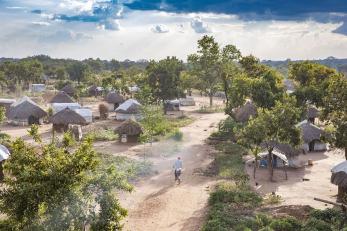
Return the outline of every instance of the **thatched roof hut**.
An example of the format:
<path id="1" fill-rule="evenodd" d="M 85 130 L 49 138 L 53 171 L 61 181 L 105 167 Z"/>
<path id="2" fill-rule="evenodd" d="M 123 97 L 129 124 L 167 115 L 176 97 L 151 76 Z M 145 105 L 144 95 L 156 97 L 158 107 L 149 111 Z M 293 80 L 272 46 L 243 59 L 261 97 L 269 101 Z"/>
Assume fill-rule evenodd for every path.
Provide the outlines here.
<path id="1" fill-rule="evenodd" d="M 0 107 L 4 107 L 6 112 L 6 116 L 7 116 L 11 105 L 17 101 L 14 99 L 0 99 Z"/>
<path id="2" fill-rule="evenodd" d="M 89 96 L 97 96 L 101 94 L 102 94 L 103 90 L 104 91 L 103 87 L 99 87 L 95 85 L 93 85 L 88 88 L 88 92 Z"/>
<path id="3" fill-rule="evenodd" d="M 105 100 L 110 104 L 119 104 L 124 102 L 124 100 L 123 96 L 119 94 L 116 92 L 109 92 L 106 97 Z"/>
<path id="4" fill-rule="evenodd" d="M 347 161 L 342 161 L 344 162 L 340 163 L 332 168 L 331 170 L 332 174 L 331 179 L 331 183 L 332 183 L 341 187 L 346 188 L 347 188 Z"/>
<path id="5" fill-rule="evenodd" d="M 288 144 L 280 143 L 273 141 L 269 143 L 269 144 L 275 148 L 273 149 L 285 155 L 288 159 L 293 157 L 297 156 L 302 153 L 302 150 L 300 150 Z M 266 148 L 268 146 L 264 143 L 262 143 L 261 146 L 262 148 Z"/>
<path id="6" fill-rule="evenodd" d="M 76 89 L 70 84 L 66 85 L 60 90 L 66 93 L 67 94 L 72 97 L 75 96 L 76 92 Z"/>
<path id="7" fill-rule="evenodd" d="M 39 123 L 39 119 L 45 117 L 47 114 L 39 105 L 34 102 L 29 98 L 25 96 L 22 99 L 11 105 L 11 106 L 8 113 L 8 118 L 11 120 L 15 121 L 28 122 L 28 124 Z"/>
<path id="8" fill-rule="evenodd" d="M 115 129 L 115 132 L 119 134 L 119 137 L 122 139 L 125 135 L 127 142 L 137 142 L 140 135 L 143 131 L 142 126 L 137 122 L 132 119 L 127 119 L 129 120 L 124 121 L 120 126 Z"/>
<path id="9" fill-rule="evenodd" d="M 84 125 L 87 123 L 84 117 L 79 114 L 75 111 L 68 108 L 64 108 L 66 109 L 60 111 L 52 116 L 50 119 L 50 120 L 53 124 L 66 125 L 73 124 Z"/>
<path id="10" fill-rule="evenodd" d="M 312 123 L 316 122 L 315 121 L 315 117 L 316 119 L 319 115 L 319 111 L 316 107 L 312 106 L 309 106 L 307 110 L 307 119 Z"/>
<path id="11" fill-rule="evenodd" d="M 142 105 L 136 100 L 134 99 L 128 99 L 123 103 L 115 110 L 117 113 L 128 114 L 138 114 L 140 113 L 140 109 Z"/>
<path id="12" fill-rule="evenodd" d="M 250 118 L 251 117 L 255 116 L 257 113 L 257 109 L 255 105 L 250 101 L 247 101 L 243 106 L 235 109 L 233 113 L 233 115 L 234 119 L 238 122 L 243 122 L 241 123 L 247 122 Z"/>
<path id="13" fill-rule="evenodd" d="M 302 132 L 302 137 L 305 143 L 309 143 L 312 141 L 317 140 L 321 140 L 321 137 L 325 135 L 326 135 L 325 131 L 322 129 L 311 123 L 306 120 L 305 120 L 296 125 L 296 126 L 300 128 Z"/>
<path id="14" fill-rule="evenodd" d="M 74 101 L 66 92 L 62 91 L 61 91 L 53 97 L 49 102 L 50 103 L 73 103 Z"/>

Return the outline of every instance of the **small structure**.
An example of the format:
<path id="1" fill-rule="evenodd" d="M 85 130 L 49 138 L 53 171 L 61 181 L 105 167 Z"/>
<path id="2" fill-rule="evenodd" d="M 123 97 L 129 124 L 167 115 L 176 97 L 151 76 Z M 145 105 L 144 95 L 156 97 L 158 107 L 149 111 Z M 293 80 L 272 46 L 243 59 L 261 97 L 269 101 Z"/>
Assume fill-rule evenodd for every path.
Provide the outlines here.
<path id="1" fill-rule="evenodd" d="M 47 89 L 46 88 L 45 84 L 32 84 L 31 87 L 31 92 L 43 92 Z"/>
<path id="2" fill-rule="evenodd" d="M 9 150 L 4 146 L 0 144 L 0 182 L 2 182 L 4 178 L 3 168 L 3 164 L 5 160 L 9 158 L 10 154 Z"/>
<path id="3" fill-rule="evenodd" d="M 127 120 L 133 118 L 137 119 L 135 120 L 139 120 L 142 118 L 140 110 L 142 105 L 136 100 L 134 99 L 128 99 L 123 103 L 115 110 L 116 114 L 116 119 L 119 120 Z"/>
<path id="4" fill-rule="evenodd" d="M 125 141 L 128 142 L 137 142 L 140 135 L 143 131 L 141 125 L 137 122 L 132 119 L 129 119 L 120 124 L 120 126 L 115 129 L 115 132 L 119 134 L 119 137 L 123 143 Z"/>
<path id="5" fill-rule="evenodd" d="M 83 108 L 75 109 L 73 110 L 76 112 L 84 118 L 88 124 L 93 122 L 93 117 L 92 110 L 90 108 L 84 107 Z"/>
<path id="6" fill-rule="evenodd" d="M 60 91 L 48 102 L 52 104 L 53 103 L 74 103 L 74 102 L 73 98 L 69 96 L 66 92 L 62 91 Z"/>
<path id="7" fill-rule="evenodd" d="M 309 108 L 308 106 L 307 113 L 307 120 L 313 124 L 315 124 L 315 119 L 318 118 L 319 114 L 319 110 L 315 107 L 314 106 L 310 106 Z"/>
<path id="8" fill-rule="evenodd" d="M 60 111 L 52 116 L 50 119 L 53 125 L 53 130 L 59 132 L 64 132 L 68 130 L 69 129 L 69 125 L 85 125 L 88 123 L 87 122 L 84 117 L 83 117 L 79 114 L 73 110 L 72 110 L 68 108 L 64 108 L 66 109 Z"/>
<path id="9" fill-rule="evenodd" d="M 103 87 L 98 87 L 95 85 L 91 86 L 90 86 L 88 90 L 88 92 L 89 96 L 93 96 L 96 97 L 102 95 L 103 91 L 104 91 Z"/>
<path id="10" fill-rule="evenodd" d="M 164 106 L 165 106 L 165 110 L 168 111 L 180 111 L 180 101 L 176 99 L 177 100 L 169 100 L 165 101 Z"/>
<path id="11" fill-rule="evenodd" d="M 5 108 L 6 113 L 6 117 L 7 116 L 11 105 L 17 101 L 14 99 L 1 99 L 0 97 L 0 108 L 1 106 Z"/>
<path id="12" fill-rule="evenodd" d="M 109 105 L 109 109 L 112 111 L 116 110 L 119 106 L 120 104 L 124 102 L 124 100 L 123 96 L 115 92 L 112 92 L 108 93 L 105 99 L 106 101 Z"/>
<path id="13" fill-rule="evenodd" d="M 257 109 L 255 105 L 250 101 L 248 101 L 241 107 L 237 108 L 233 110 L 233 116 L 235 120 L 235 121 L 243 123 L 247 122 L 249 119 L 257 114 Z"/>
<path id="14" fill-rule="evenodd" d="M 187 96 L 189 97 L 184 98 L 180 98 L 179 101 L 181 106 L 195 106 L 196 103 L 195 102 L 193 97 Z"/>
<path id="15" fill-rule="evenodd" d="M 9 110 L 8 115 L 8 119 L 10 120 L 12 124 L 19 125 L 23 125 L 42 124 L 42 121 L 43 117 L 47 116 L 47 114 L 41 107 L 26 96 L 24 96 L 24 97 L 15 103 L 12 104 Z"/>
<path id="16" fill-rule="evenodd" d="M 82 108 L 80 104 L 76 103 L 52 103 L 51 106 L 53 110 L 53 114 L 58 113 L 60 111 L 66 109 L 64 108 L 68 108 L 72 110 L 78 109 Z"/>
<path id="17" fill-rule="evenodd" d="M 346 195 L 347 191 L 347 161 L 343 161 L 343 162 L 337 165 L 331 169 L 332 174 L 331 177 L 331 183 L 332 183 L 338 186 L 338 193 L 337 200 L 338 202 L 342 202 Z"/>
<path id="18" fill-rule="evenodd" d="M 302 137 L 304 141 L 303 148 L 306 151 L 323 151 L 327 150 L 327 145 L 321 140 L 324 135 L 325 137 L 326 133 L 326 132 L 320 128 L 306 120 L 304 120 L 295 126 L 301 129 Z"/>
<path id="19" fill-rule="evenodd" d="M 66 85 L 60 90 L 62 91 L 69 95 L 69 96 L 74 97 L 76 94 L 76 89 L 70 84 Z"/>

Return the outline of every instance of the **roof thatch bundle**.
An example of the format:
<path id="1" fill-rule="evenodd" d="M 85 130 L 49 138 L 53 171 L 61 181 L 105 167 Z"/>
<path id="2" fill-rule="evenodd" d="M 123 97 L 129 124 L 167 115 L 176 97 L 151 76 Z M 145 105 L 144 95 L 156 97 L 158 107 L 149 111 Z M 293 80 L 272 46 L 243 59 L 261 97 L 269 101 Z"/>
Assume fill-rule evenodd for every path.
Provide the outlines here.
<path id="1" fill-rule="evenodd" d="M 124 100 L 123 96 L 115 92 L 112 92 L 108 93 L 106 97 L 106 101 L 111 104 L 115 104 L 117 103 L 119 104 L 124 102 Z"/>
<path id="2" fill-rule="evenodd" d="M 140 113 L 140 109 L 142 105 L 136 100 L 134 99 L 129 99 L 123 103 L 115 110 L 117 113 L 130 114 L 138 114 Z"/>
<path id="3" fill-rule="evenodd" d="M 26 96 L 25 95 L 22 99 L 15 103 L 11 105 L 11 106 L 8 113 L 8 118 L 11 119 L 27 119 L 31 116 L 33 116 L 37 118 L 41 118 L 47 115 L 47 114 L 41 107 Z"/>
<path id="4" fill-rule="evenodd" d="M 53 97 L 49 102 L 50 103 L 73 103 L 74 101 L 66 92 L 62 91 L 61 91 Z"/>
<path id="5" fill-rule="evenodd" d="M 319 111 L 316 107 L 312 106 L 310 106 L 307 111 L 307 118 L 317 118 L 319 115 Z"/>
<path id="6" fill-rule="evenodd" d="M 85 118 L 73 110 L 69 109 L 70 108 L 65 108 L 65 109 L 60 111 L 52 116 L 50 119 L 50 121 L 54 124 L 64 125 L 73 124 L 83 125 L 87 124 Z"/>
<path id="7" fill-rule="evenodd" d="M 320 140 L 322 136 L 326 136 L 326 132 L 320 128 L 311 123 L 306 120 L 305 120 L 296 125 L 296 126 L 300 128 L 302 132 L 302 137 L 305 143 L 309 143 L 315 140 Z"/>
<path id="8" fill-rule="evenodd" d="M 137 122 L 131 119 L 127 120 L 120 124 L 120 126 L 115 129 L 115 133 L 116 132 L 121 135 L 124 134 L 131 136 L 135 136 L 141 134 L 143 130 L 141 125 Z"/>
<path id="9" fill-rule="evenodd" d="M 71 96 L 74 96 L 76 92 L 76 89 L 70 84 L 66 85 L 60 90 L 66 93 Z"/>
<path id="10" fill-rule="evenodd" d="M 332 168 L 331 173 L 332 171 L 331 182 L 332 183 L 341 187 L 346 188 L 347 188 L 347 161 L 345 161 L 341 163 Z"/>
<path id="11" fill-rule="evenodd" d="M 252 117 L 256 115 L 257 113 L 257 109 L 255 105 L 250 101 L 247 101 L 243 106 L 238 108 L 234 110 L 233 114 L 234 118 L 237 122 L 242 122 L 242 123 L 246 122 L 250 119 L 251 115 Z"/>

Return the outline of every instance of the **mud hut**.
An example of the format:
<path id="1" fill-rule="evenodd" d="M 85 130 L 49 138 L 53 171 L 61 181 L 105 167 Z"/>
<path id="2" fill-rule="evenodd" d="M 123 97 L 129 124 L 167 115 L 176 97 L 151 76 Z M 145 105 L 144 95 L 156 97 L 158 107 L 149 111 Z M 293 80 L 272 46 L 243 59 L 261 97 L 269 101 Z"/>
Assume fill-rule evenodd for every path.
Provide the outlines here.
<path id="1" fill-rule="evenodd" d="M 11 105 L 11 106 L 8 113 L 8 118 L 11 122 L 12 124 L 19 125 L 27 125 L 38 124 L 42 124 L 42 121 L 43 117 L 47 116 L 47 114 L 39 105 L 34 102 L 29 98 L 25 96 L 20 100 L 17 102 Z"/>
<path id="2" fill-rule="evenodd" d="M 180 111 L 180 101 L 178 100 L 169 100 L 165 101 L 164 105 L 165 107 L 165 111 Z"/>
<path id="3" fill-rule="evenodd" d="M 106 97 L 105 99 L 106 101 L 109 105 L 109 109 L 112 111 L 116 110 L 120 105 L 121 104 L 125 101 L 124 100 L 123 96 L 119 94 L 116 92 L 109 92 Z"/>
<path id="4" fill-rule="evenodd" d="M 66 109 L 60 111 L 52 116 L 50 119 L 51 123 L 52 121 L 54 131 L 61 132 L 67 131 L 69 127 L 69 125 L 85 125 L 88 123 L 87 122 L 84 117 L 79 114 L 75 111 L 68 108 L 64 108 Z"/>
<path id="5" fill-rule="evenodd" d="M 255 116 L 257 113 L 257 109 L 255 105 L 250 101 L 247 101 L 243 106 L 238 108 L 234 109 L 233 114 L 233 118 L 234 116 L 235 121 L 243 123 L 247 122 L 250 118 L 251 117 Z"/>
<path id="6" fill-rule="evenodd" d="M 322 141 L 322 137 L 326 136 L 326 135 L 325 131 L 315 125 L 311 123 L 306 120 L 304 120 L 295 126 L 301 129 L 302 136 L 304 143 L 302 148 L 306 151 L 323 151 L 327 150 L 327 144 Z"/>
<path id="7" fill-rule="evenodd" d="M 347 193 L 347 161 L 343 161 L 345 162 L 340 163 L 332 168 L 331 171 L 332 172 L 331 179 L 331 183 L 332 183 L 338 186 L 338 194 L 337 198 L 338 202 L 342 202 L 342 201 L 345 197 Z"/>
<path id="8" fill-rule="evenodd" d="M 70 84 L 66 85 L 60 90 L 62 91 L 69 95 L 69 96 L 74 97 L 76 94 L 76 89 Z"/>
<path id="9" fill-rule="evenodd" d="M 195 106 L 196 103 L 195 102 L 194 98 L 189 96 L 185 98 L 180 98 L 179 101 L 181 106 Z"/>
<path id="10" fill-rule="evenodd" d="M 48 102 L 52 104 L 53 103 L 74 103 L 74 102 L 73 98 L 69 96 L 66 92 L 62 91 L 60 91 Z"/>
<path id="11" fill-rule="evenodd" d="M 137 100 L 133 99 L 129 99 L 123 103 L 115 110 L 116 114 L 116 119 L 119 120 L 127 120 L 133 118 L 134 118 L 137 120 L 141 119 L 141 106 L 142 106 Z"/>
<path id="12" fill-rule="evenodd" d="M 315 123 L 315 119 L 318 118 L 319 114 L 319 110 L 315 107 L 314 106 L 310 106 L 309 108 L 308 106 L 307 113 L 307 120 L 313 124 Z"/>
<path id="13" fill-rule="evenodd" d="M 0 99 L 0 107 L 4 107 L 5 109 L 6 116 L 7 116 L 11 105 L 17 101 L 14 99 Z"/>
<path id="14" fill-rule="evenodd" d="M 95 85 L 93 85 L 88 88 L 88 92 L 89 96 L 93 96 L 96 97 L 102 95 L 102 94 L 104 90 L 102 87 L 98 87 Z"/>
<path id="15" fill-rule="evenodd" d="M 119 134 L 119 138 L 120 138 L 122 142 L 137 142 L 141 133 L 143 132 L 142 127 L 139 123 L 132 119 L 130 119 L 125 121 L 124 121 L 120 126 L 115 129 L 115 132 Z"/>

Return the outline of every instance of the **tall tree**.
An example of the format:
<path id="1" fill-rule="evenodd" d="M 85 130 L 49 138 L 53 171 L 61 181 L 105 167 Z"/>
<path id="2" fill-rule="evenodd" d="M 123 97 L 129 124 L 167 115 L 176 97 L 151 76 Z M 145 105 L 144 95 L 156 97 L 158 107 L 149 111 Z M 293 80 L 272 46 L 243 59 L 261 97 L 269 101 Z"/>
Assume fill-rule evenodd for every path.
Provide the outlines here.
<path id="1" fill-rule="evenodd" d="M 160 62 L 151 61 L 147 67 L 146 71 L 148 75 L 148 85 L 151 89 L 154 99 L 158 101 L 163 101 L 172 99 L 177 98 L 182 94 L 182 90 L 180 87 L 180 74 L 183 69 L 183 62 L 175 57 L 166 57 L 168 58 L 158 61 Z"/>
<path id="2" fill-rule="evenodd" d="M 69 75 L 71 80 L 74 80 L 78 82 L 78 84 L 86 78 L 88 71 L 88 67 L 87 65 L 82 63 L 83 62 L 73 62 L 67 69 L 67 71 Z"/>
<path id="3" fill-rule="evenodd" d="M 345 157 L 347 161 L 347 81 L 346 76 L 341 74 L 337 74 L 332 76 L 328 81 L 328 86 L 325 92 L 325 97 L 323 98 L 322 117 L 329 124 L 333 124 L 333 129 L 331 138 L 330 142 L 337 147 L 345 149 Z"/>
<path id="4" fill-rule="evenodd" d="M 243 143 L 247 143 L 253 147 L 257 147 L 261 144 L 265 146 L 268 152 L 268 167 L 270 175 L 270 180 L 273 180 L 273 150 L 276 144 L 281 143 L 289 144 L 293 146 L 299 145 L 301 141 L 300 130 L 295 126 L 298 121 L 300 113 L 299 109 L 296 107 L 296 103 L 295 98 L 286 96 L 283 100 L 283 102 L 279 101 L 276 101 L 275 106 L 271 109 L 258 109 L 258 116 L 250 120 L 246 126 L 241 132 L 241 138 L 247 141 Z"/>

